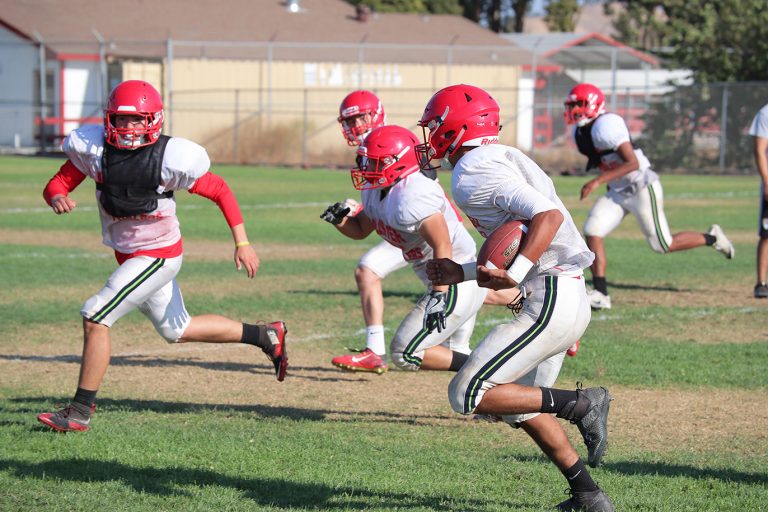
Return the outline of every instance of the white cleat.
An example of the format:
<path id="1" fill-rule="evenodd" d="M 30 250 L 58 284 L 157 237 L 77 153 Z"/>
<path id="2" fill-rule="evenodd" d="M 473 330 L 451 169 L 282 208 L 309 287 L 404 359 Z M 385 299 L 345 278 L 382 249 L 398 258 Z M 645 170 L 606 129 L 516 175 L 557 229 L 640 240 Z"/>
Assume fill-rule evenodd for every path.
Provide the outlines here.
<path id="1" fill-rule="evenodd" d="M 611 299 L 609 295 L 606 295 L 601 292 L 597 290 L 588 290 L 587 293 L 589 299 L 590 305 L 593 310 L 611 309 Z"/>
<path id="2" fill-rule="evenodd" d="M 709 229 L 708 234 L 715 237 L 715 243 L 713 244 L 713 248 L 724 255 L 728 259 L 733 259 L 735 255 L 735 249 L 733 245 L 727 237 L 720 226 L 714 223 Z"/>

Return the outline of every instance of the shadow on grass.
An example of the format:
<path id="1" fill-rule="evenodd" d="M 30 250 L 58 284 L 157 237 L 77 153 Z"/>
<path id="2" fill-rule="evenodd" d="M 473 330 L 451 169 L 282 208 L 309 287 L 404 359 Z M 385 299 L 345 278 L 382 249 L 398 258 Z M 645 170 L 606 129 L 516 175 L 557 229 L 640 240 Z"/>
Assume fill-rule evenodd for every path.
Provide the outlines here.
<path id="1" fill-rule="evenodd" d="M 33 463 L 9 459 L 0 459 L 0 471 L 7 471 L 20 480 L 34 479 L 81 483 L 115 483 L 132 488 L 138 494 L 148 493 L 161 496 L 194 496 L 183 487 L 190 487 L 200 490 L 211 486 L 226 487 L 241 493 L 242 497 L 261 505 L 290 509 L 297 508 L 318 510 L 372 510 L 376 508 L 440 510 L 458 511 L 462 510 L 485 510 L 491 505 L 500 505 L 481 499 L 460 499 L 445 495 L 426 495 L 381 491 L 345 486 L 330 486 L 319 483 L 296 482 L 279 478 L 235 477 L 208 470 L 177 467 L 134 467 L 117 462 L 91 459 L 70 458 Z M 510 502 L 501 504 L 513 510 L 534 505 L 529 503 Z"/>
<path id="2" fill-rule="evenodd" d="M 387 411 L 367 411 L 351 413 L 345 410 L 319 409 L 292 407 L 284 407 L 254 404 L 238 404 L 173 402 L 158 400 L 124 399 L 114 399 L 104 398 L 97 401 L 98 410 L 94 421 L 98 421 L 100 414 L 115 411 L 141 412 L 150 411 L 160 414 L 215 413 L 227 414 L 232 412 L 253 414 L 263 418 L 286 418 L 298 421 L 328 421 L 344 423 L 354 423 L 365 422 L 434 427 L 436 421 L 463 421 L 460 416 L 449 414 L 404 414 Z M 15 397 L 6 401 L 22 406 L 3 408 L 8 412 L 23 414 L 37 414 L 51 410 L 55 404 L 66 403 L 69 398 L 55 397 Z"/>
<path id="3" fill-rule="evenodd" d="M 309 290 L 292 290 L 287 292 L 288 294 L 331 295 L 335 296 L 342 295 L 359 297 L 359 291 L 350 289 L 348 290 L 307 289 Z M 423 294 L 423 292 L 416 293 L 404 291 L 383 290 L 383 298 L 403 298 L 410 299 L 415 303 Z"/>
<path id="4" fill-rule="evenodd" d="M 691 292 L 695 290 L 691 288 L 681 288 L 673 286 L 656 286 L 644 284 L 622 283 L 612 281 L 607 283 L 608 288 L 614 288 L 624 290 L 633 290 L 656 291 L 679 292 Z M 592 281 L 588 279 L 587 284 L 593 285 Z"/>
<path id="5" fill-rule="evenodd" d="M 768 474 L 762 473 L 750 473 L 724 468 L 700 468 L 688 465 L 672 464 L 663 462 L 627 461 L 619 462 L 605 462 L 600 466 L 600 470 L 630 476 L 658 476 L 674 478 L 683 477 L 698 480 L 717 480 L 723 482 L 729 482 L 763 486 L 768 479 Z M 521 462 L 531 462 L 546 463 L 547 459 L 543 456 L 517 456 L 509 457 L 510 461 Z"/>
<path id="6" fill-rule="evenodd" d="M 215 371 L 242 372 L 258 375 L 274 376 L 274 368 L 270 363 L 258 364 L 230 362 L 205 361 L 181 357 L 174 357 L 166 358 L 135 355 L 127 356 L 112 356 L 110 360 L 110 366 L 125 367 L 156 367 L 160 368 L 189 367 Z M 361 381 L 368 380 L 359 373 L 344 372 L 334 367 L 328 366 L 304 366 L 290 365 L 287 378 L 323 382 Z M 50 356 L 7 354 L 0 354 L 0 361 L 4 360 L 9 361 L 70 363 L 79 364 L 81 357 L 77 355 L 58 355 Z M 313 372 L 323 374 L 328 376 L 322 376 L 302 374 L 302 372 Z M 369 374 L 368 378 L 380 376 Z M 256 355 L 263 358 L 260 351 Z"/>

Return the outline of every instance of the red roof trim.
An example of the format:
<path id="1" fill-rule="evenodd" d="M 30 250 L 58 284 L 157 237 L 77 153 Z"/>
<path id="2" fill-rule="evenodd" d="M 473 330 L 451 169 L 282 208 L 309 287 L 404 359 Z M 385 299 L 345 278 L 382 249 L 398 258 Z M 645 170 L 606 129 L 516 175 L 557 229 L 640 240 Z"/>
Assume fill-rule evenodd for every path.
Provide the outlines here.
<path id="1" fill-rule="evenodd" d="M 552 73 L 559 72 L 562 70 L 562 67 L 557 65 L 536 65 L 536 72 L 548 73 Z M 528 72 L 526 71 L 531 71 L 533 65 L 529 64 L 522 65 L 522 70 Z"/>
<path id="2" fill-rule="evenodd" d="M 37 42 L 33 38 L 11 25 L 1 19 L 0 20 L 0 25 L 6 28 L 18 36 L 31 42 L 35 43 Z"/>
<path id="3" fill-rule="evenodd" d="M 596 32 L 591 32 L 593 33 L 586 34 L 566 44 L 561 47 L 542 54 L 543 57 L 548 57 L 570 47 L 576 46 L 590 39 L 596 39 L 611 46 L 628 50 L 633 55 L 639 59 L 654 65 L 659 65 L 659 60 L 644 52 L 637 50 L 614 39 Z"/>
<path id="4" fill-rule="evenodd" d="M 81 54 L 65 53 L 61 53 L 56 56 L 57 60 L 62 61 L 99 61 L 101 57 L 97 54 Z"/>

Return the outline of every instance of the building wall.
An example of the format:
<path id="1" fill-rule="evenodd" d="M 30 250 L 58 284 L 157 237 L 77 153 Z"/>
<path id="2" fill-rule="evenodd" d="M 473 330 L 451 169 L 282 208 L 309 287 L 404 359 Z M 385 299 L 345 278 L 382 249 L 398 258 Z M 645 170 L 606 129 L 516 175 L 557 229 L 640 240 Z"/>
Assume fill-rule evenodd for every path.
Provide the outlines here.
<path id="1" fill-rule="evenodd" d="M 166 133 L 191 139 L 206 146 L 214 160 L 236 162 L 279 160 L 288 163 L 330 164 L 330 155 L 343 151 L 348 155 L 348 149 L 341 139 L 337 121 L 339 103 L 349 91 L 360 88 L 372 89 L 381 97 L 389 124 L 400 124 L 420 133 L 415 124 L 432 94 L 441 87 L 456 83 L 468 83 L 489 89 L 500 103 L 503 117 L 508 119 L 502 133 L 502 143 L 517 144 L 516 119 L 518 108 L 517 88 L 519 68 L 511 66 L 432 65 L 356 63 L 274 61 L 271 65 L 264 61 L 251 61 L 196 59 L 176 59 L 171 63 L 173 93 L 164 92 L 167 114 Z M 156 85 L 162 84 L 162 67 L 158 64 L 126 62 L 123 67 L 123 79 L 145 79 Z"/>
<path id="2" fill-rule="evenodd" d="M 34 91 L 39 89 L 35 79 L 38 59 L 38 48 L 0 25 L 0 89 L 3 101 L 0 105 L 0 146 L 20 147 L 30 147 L 35 146 L 35 118 L 38 113 L 34 103 L 35 95 Z"/>

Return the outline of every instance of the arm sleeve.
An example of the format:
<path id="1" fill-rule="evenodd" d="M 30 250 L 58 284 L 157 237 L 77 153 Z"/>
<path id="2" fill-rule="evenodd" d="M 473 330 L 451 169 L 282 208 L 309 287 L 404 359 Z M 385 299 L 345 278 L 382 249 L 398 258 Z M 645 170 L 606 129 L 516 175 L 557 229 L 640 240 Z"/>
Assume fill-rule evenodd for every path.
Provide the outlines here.
<path id="1" fill-rule="evenodd" d="M 189 192 L 209 199 L 215 202 L 223 214 L 230 228 L 243 223 L 243 218 L 238 203 L 233 193 L 223 178 L 210 172 L 206 172 L 203 176 L 196 180 L 193 186 L 189 188 Z"/>
<path id="2" fill-rule="evenodd" d="M 555 209 L 558 209 L 556 204 L 548 198 L 526 183 L 509 181 L 502 184 L 497 188 L 493 196 L 494 204 L 503 210 L 521 218 L 530 219 L 538 213 Z"/>
<path id="3" fill-rule="evenodd" d="M 69 160 L 68 160 L 53 177 L 48 182 L 43 192 L 43 196 L 47 204 L 51 207 L 51 199 L 55 196 L 60 194 L 67 195 L 77 187 L 87 177 Z"/>

